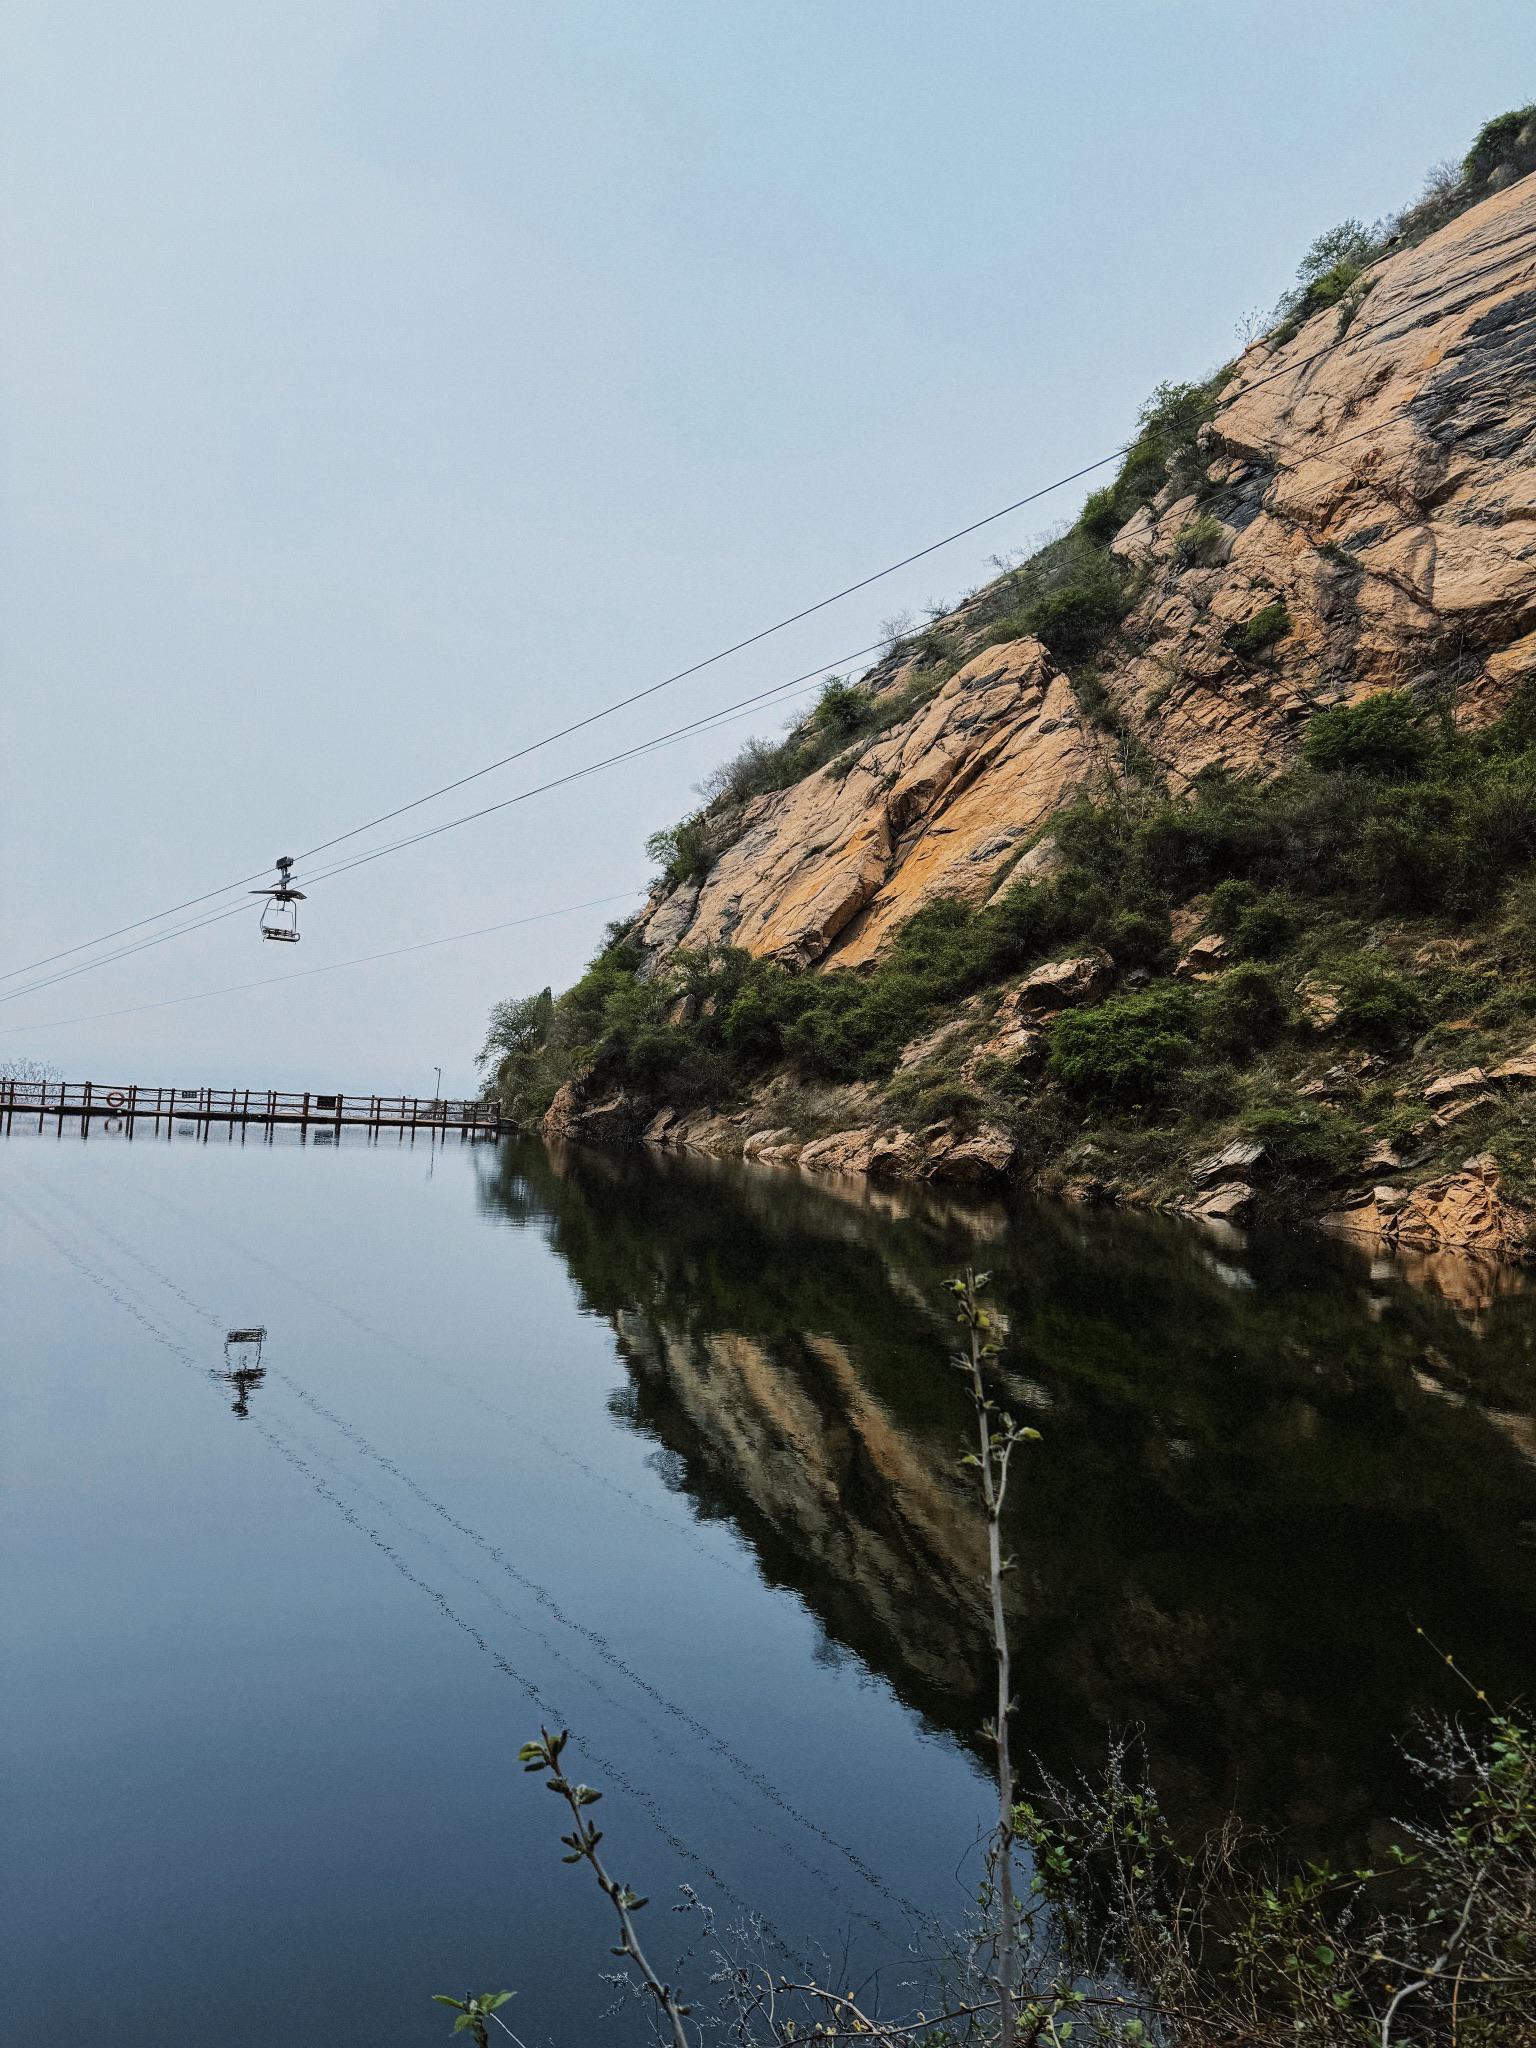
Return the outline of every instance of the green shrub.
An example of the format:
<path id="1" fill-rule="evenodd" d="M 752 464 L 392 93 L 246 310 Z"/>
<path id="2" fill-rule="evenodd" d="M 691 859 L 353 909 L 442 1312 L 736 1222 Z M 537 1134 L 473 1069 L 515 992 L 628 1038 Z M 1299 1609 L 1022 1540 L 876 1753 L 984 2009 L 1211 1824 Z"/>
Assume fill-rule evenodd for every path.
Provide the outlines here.
<path id="1" fill-rule="evenodd" d="M 1254 660 L 1292 631 L 1292 622 L 1284 600 L 1275 599 L 1246 621 L 1229 629 L 1225 636 L 1227 646 L 1243 660 Z"/>
<path id="2" fill-rule="evenodd" d="M 1070 1089 L 1083 1096 L 1128 1105 L 1150 1103 L 1167 1094 L 1194 1056 L 1196 1012 L 1192 993 L 1177 984 L 1164 984 L 1112 999 L 1092 1009 L 1066 1012 L 1056 1020 L 1051 1033 L 1050 1068 Z"/>
<path id="3" fill-rule="evenodd" d="M 704 878 L 712 865 L 715 853 L 708 825 L 702 815 L 695 815 L 674 826 L 650 835 L 645 842 L 645 852 L 658 866 L 665 881 L 674 886 Z"/>
<path id="4" fill-rule="evenodd" d="M 1337 304 L 1347 296 L 1362 274 L 1362 265 L 1346 258 L 1333 265 L 1308 288 L 1305 303 L 1307 314 Z"/>
<path id="5" fill-rule="evenodd" d="M 1467 793 L 1458 822 L 1463 845 L 1467 880 L 1472 886 L 1478 906 L 1486 902 L 1489 878 L 1504 875 L 1536 855 L 1536 755 L 1528 754 L 1509 761 L 1495 760 Z"/>
<path id="6" fill-rule="evenodd" d="M 1126 603 L 1126 581 L 1118 566 L 1103 548 L 1092 542 L 1078 529 L 1042 550 L 1006 580 L 1006 604 L 989 626 L 988 638 L 996 643 L 1035 634 L 1061 663 L 1082 662 L 1098 650 L 1119 624 Z"/>
<path id="7" fill-rule="evenodd" d="M 1210 565 L 1221 558 L 1226 538 L 1226 529 L 1219 520 L 1206 514 L 1182 527 L 1175 540 L 1174 551 L 1176 562 L 1182 567 Z"/>
<path id="8" fill-rule="evenodd" d="M 1475 188 L 1485 187 L 1492 182 L 1506 183 L 1536 168 L 1536 103 L 1493 118 L 1481 129 L 1463 161 L 1463 176 L 1468 185 Z"/>
<path id="9" fill-rule="evenodd" d="M 1230 940 L 1233 936 L 1241 919 L 1262 900 L 1261 892 L 1253 882 L 1240 877 L 1230 877 L 1217 885 L 1211 894 L 1207 916 L 1211 928 Z"/>
<path id="10" fill-rule="evenodd" d="M 1298 267 L 1297 285 L 1309 292 L 1342 269 L 1357 272 L 1375 252 L 1374 238 L 1359 219 L 1350 218 L 1315 238 Z"/>
<path id="11" fill-rule="evenodd" d="M 1315 1111 L 1289 1105 L 1277 1105 L 1252 1109 L 1243 1121 L 1246 1134 L 1264 1145 L 1272 1165 L 1278 1173 L 1306 1182 L 1327 1182 L 1349 1173 L 1359 1153 L 1359 1136 L 1354 1125 L 1344 1116 L 1329 1110 Z"/>
<path id="12" fill-rule="evenodd" d="M 1433 748 L 1433 737 L 1420 704 L 1405 691 L 1380 691 L 1356 703 L 1341 705 L 1315 713 L 1308 723 L 1303 741 L 1305 760 L 1323 770 L 1355 769 L 1368 774 L 1402 776 L 1420 768 Z"/>
<path id="13" fill-rule="evenodd" d="M 1298 267 L 1295 285 L 1284 295 L 1276 309 L 1279 324 L 1270 339 L 1278 345 L 1293 337 L 1307 319 L 1320 310 L 1350 300 L 1367 265 L 1379 254 L 1382 244 L 1378 233 L 1369 232 L 1360 221 L 1351 218 L 1316 238 Z"/>
<path id="14" fill-rule="evenodd" d="M 1337 1028 L 1347 1040 L 1381 1051 L 1394 1050 L 1423 1027 L 1426 1017 L 1421 999 L 1410 983 L 1390 968 L 1363 957 L 1330 970 L 1340 992 L 1341 1005 Z"/>
<path id="15" fill-rule="evenodd" d="M 1243 958 L 1262 959 L 1278 953 L 1295 937 L 1298 926 L 1297 914 L 1282 895 L 1271 891 L 1238 919 L 1232 934 L 1233 949 Z"/>
<path id="16" fill-rule="evenodd" d="M 1149 908 L 1127 908 L 1106 919 L 1095 934 L 1122 969 L 1135 967 L 1158 968 L 1167 964 L 1171 953 L 1171 922 L 1165 910 L 1156 906 Z"/>
<path id="17" fill-rule="evenodd" d="M 1114 712 L 1111 698 L 1097 668 L 1089 666 L 1079 669 L 1072 677 L 1073 690 L 1080 708 L 1091 723 L 1105 729 L 1112 729 L 1114 724 Z"/>
<path id="18" fill-rule="evenodd" d="M 920 1130 L 932 1124 L 950 1122 L 964 1129 L 972 1129 L 982 1119 L 984 1104 L 978 1092 L 954 1074 L 927 1075 L 912 1072 L 894 1083 L 887 1092 L 890 1106 L 909 1128 Z"/>
<path id="19" fill-rule="evenodd" d="M 847 682 L 841 677 L 833 676 L 822 689 L 811 721 L 815 726 L 845 738 L 859 731 L 868 720 L 872 702 L 869 692 Z"/>
<path id="20" fill-rule="evenodd" d="M 1095 544 L 1106 547 L 1125 522 L 1125 515 L 1121 513 L 1115 485 L 1108 485 L 1090 494 L 1083 507 L 1077 523 L 1079 531 Z"/>
<path id="21" fill-rule="evenodd" d="M 1244 958 L 1263 958 L 1280 950 L 1296 932 L 1296 917 L 1293 908 L 1280 893 L 1261 891 L 1253 882 L 1238 878 L 1230 878 L 1213 889 L 1208 916 L 1211 927 L 1227 938 L 1235 953 Z"/>
<path id="22" fill-rule="evenodd" d="M 1199 431 L 1214 414 L 1220 389 L 1228 374 L 1225 369 L 1202 383 L 1162 383 L 1155 389 L 1140 411 L 1136 433 L 1113 484 L 1091 495 L 1079 520 L 1079 531 L 1102 545 L 1167 483 L 1199 483 Z"/>
<path id="23" fill-rule="evenodd" d="M 1129 851 L 1132 864 L 1145 876 L 1147 884 L 1181 899 L 1235 872 L 1241 874 L 1261 857 L 1266 825 L 1262 792 L 1217 767 L 1203 771 L 1196 779 L 1190 800 L 1169 799 L 1148 813 L 1135 825 Z"/>
<path id="24" fill-rule="evenodd" d="M 1273 1041 L 1285 1024 L 1288 1004 L 1272 971 L 1251 962 L 1234 967 L 1205 989 L 1200 1003 L 1202 1033 L 1210 1044 L 1223 1053 L 1241 1056 Z"/>
<path id="25" fill-rule="evenodd" d="M 1240 1082 L 1236 1069 L 1224 1059 L 1216 1060 L 1206 1057 L 1186 1068 L 1172 1091 L 1174 1108 L 1181 1115 L 1203 1123 L 1225 1118 L 1231 1114 L 1240 1099 Z"/>
<path id="26" fill-rule="evenodd" d="M 1461 869 L 1462 841 L 1457 824 L 1458 794 L 1446 783 L 1403 783 L 1386 790 L 1375 802 L 1361 802 L 1357 845 L 1350 865 L 1361 881 L 1368 900 L 1390 910 L 1413 912 L 1431 906 L 1444 907 L 1454 892 Z"/>

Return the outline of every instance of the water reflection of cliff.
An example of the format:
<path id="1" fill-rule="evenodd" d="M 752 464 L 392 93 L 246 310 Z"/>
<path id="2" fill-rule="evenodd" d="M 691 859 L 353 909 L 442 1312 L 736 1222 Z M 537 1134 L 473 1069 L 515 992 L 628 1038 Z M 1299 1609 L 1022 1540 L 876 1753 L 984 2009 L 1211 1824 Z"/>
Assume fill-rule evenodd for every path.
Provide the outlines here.
<path id="1" fill-rule="evenodd" d="M 1393 1745 L 1418 1708 L 1451 1704 L 1411 1621 L 1446 1637 L 1492 1691 L 1529 1688 L 1536 1631 L 1536 1327 L 1526 1300 L 1479 1301 L 1477 1317 L 1318 1237 L 1275 1237 L 1239 1252 L 1158 1223 L 1039 1209 L 1004 1213 L 813 1185 L 783 1173 L 707 1161 L 517 1145 L 484 1158 L 486 1204 L 547 1230 L 591 1308 L 610 1319 L 631 1377 L 622 1408 L 702 1514 L 729 1517 L 752 1543 L 765 1575 L 797 1592 L 827 1631 L 936 1726 L 972 1743 L 986 1711 L 981 1529 L 955 1461 L 968 1420 L 960 1387 L 943 1362 L 953 1331 L 933 1306 L 939 1281 L 969 1257 L 989 1265 L 1010 1326 L 1005 1366 L 1015 1402 L 1047 1436 L 1023 1469 L 1010 1537 L 1022 1563 L 1013 1590 L 1023 1727 L 1029 1744 L 1057 1765 L 1096 1759 L 1108 1728 L 1143 1723 L 1165 1791 L 1192 1817 L 1234 1797 L 1251 1814 L 1291 1823 L 1314 1848 L 1356 1840 L 1399 1796 Z"/>

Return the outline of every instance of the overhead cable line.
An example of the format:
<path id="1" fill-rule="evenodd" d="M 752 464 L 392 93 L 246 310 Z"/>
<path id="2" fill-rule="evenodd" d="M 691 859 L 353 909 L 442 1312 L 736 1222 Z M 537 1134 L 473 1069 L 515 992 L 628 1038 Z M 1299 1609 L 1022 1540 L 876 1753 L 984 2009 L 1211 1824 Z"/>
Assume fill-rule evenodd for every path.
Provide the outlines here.
<path id="1" fill-rule="evenodd" d="M 646 741 L 497 802 L 341 861 L 307 878 L 311 888 L 344 873 L 604 769 L 728 723 L 765 703 L 803 693 L 808 677 L 817 679 L 838 667 L 880 650 L 888 643 L 881 641 L 844 655 L 786 683 L 775 685 Z M 245 912 L 243 899 L 190 922 L 42 979 L 0 996 L 0 1005 L 116 962 Z M 1380 423 L 1373 423 L 1331 443 L 1329 451 L 1381 432 Z M 1290 464 L 1276 462 L 1276 473 L 1288 473 L 1326 458 L 1320 453 Z M 1411 519 L 1383 539 L 1421 522 Z"/>
<path id="2" fill-rule="evenodd" d="M 492 805 L 324 869 L 310 881 L 312 886 L 448 830 L 606 768 L 729 723 L 746 714 L 742 707 L 759 708 L 767 701 L 805 693 L 803 676 L 762 692 L 628 749 Z M 266 977 L 222 989 L 204 991 L 87 1016 L 2 1028 L 7 1035 L 21 1030 L 50 1029 L 87 1021 L 99 1021 L 299 978 L 387 958 L 562 915 L 643 894 L 640 889 L 478 929 L 473 931 L 301 971 L 294 974 Z M 150 948 L 172 938 L 186 935 L 246 910 L 243 901 L 104 958 L 61 973 L 0 998 L 1 1003 L 31 993 Z M 1331 444 L 1331 450 L 1379 432 L 1379 425 L 1370 425 Z M 1277 472 L 1291 473 L 1325 457 L 1306 456 L 1301 463 L 1277 463 Z M 1376 539 L 1377 546 L 1421 521 L 1409 520 Z M 882 641 L 839 658 L 840 663 L 852 661 L 886 644 Z M 837 662 L 807 673 L 818 678 Z"/>
<path id="3" fill-rule="evenodd" d="M 470 932 L 444 932 L 443 938 L 423 938 L 411 946 L 389 946 L 385 952 L 362 952 L 350 961 L 326 961 L 322 967 L 300 967 L 288 975 L 260 975 L 256 981 L 233 981 L 224 989 L 197 989 L 188 995 L 164 995 L 152 1004 L 131 1004 L 122 1010 L 96 1010 L 81 1018 L 49 1018 L 45 1024 L 4 1024 L 0 1029 L 11 1034 L 25 1030 L 62 1030 L 66 1024 L 101 1024 L 110 1018 L 130 1018 L 148 1010 L 174 1010 L 177 1004 L 203 1004 L 215 995 L 243 995 L 252 989 L 268 989 L 280 981 L 307 981 L 311 975 L 339 975 L 345 967 L 371 967 L 375 961 L 396 961 L 403 952 L 428 952 L 432 946 L 455 946 L 467 938 L 485 938 L 494 932 L 510 932 L 525 924 L 547 924 L 551 918 L 568 918 L 585 909 L 604 909 L 608 903 L 631 903 L 646 893 L 641 889 L 622 889 L 609 897 L 588 897 L 587 903 L 561 903 L 558 909 L 538 909 L 521 918 L 504 918 L 501 924 L 479 924 Z"/>
<path id="4" fill-rule="evenodd" d="M 726 711 L 675 729 L 671 732 L 550 781 L 378 847 L 367 850 L 326 870 L 311 879 L 311 886 L 446 833 L 525 801 L 530 797 L 579 779 L 595 771 L 671 743 L 676 739 L 711 729 L 717 723 L 725 723 L 739 713 L 739 704 L 749 705 L 791 692 L 795 685 L 780 685 L 753 698 L 741 700 Z M 1380 423 L 1374 423 L 1330 444 L 1330 450 L 1381 433 Z M 1308 457 L 1300 464 L 1276 464 L 1276 471 L 1291 473 L 1312 461 L 1327 459 L 1320 454 L 1315 457 Z M 1410 519 L 1398 530 L 1403 531 L 1421 522 Z M 839 658 L 846 662 L 860 657 L 856 654 Z M 822 669 L 813 672 L 818 675 L 827 672 Z"/>
<path id="5" fill-rule="evenodd" d="M 698 661 L 483 766 L 320 843 L 295 858 L 306 860 L 554 743 L 702 671 L 1022 509 L 1126 456 L 1135 444 L 1134 439 L 1077 468 Z M 0 972 L 0 981 L 11 979 L 193 908 L 264 878 L 266 865 L 253 873 L 28 964 Z M 1343 337 L 1337 337 L 1305 357 L 1283 365 L 1245 384 L 1233 399 L 1243 399 L 1272 382 L 1297 375 L 1340 347 Z M 1348 332 L 1353 343 L 1405 317 L 1401 309 L 1374 322 L 1352 324 Z M 1503 241 L 1519 239 L 1516 230 Z"/>
<path id="6" fill-rule="evenodd" d="M 68 1025 L 107 1020 L 251 990 L 369 964 L 618 903 L 632 901 L 646 893 L 643 889 L 633 888 L 604 897 L 507 920 L 498 923 L 345 960 L 217 988 L 194 992 L 103 1012 L 24 1025 L 2 1026 L 0 1032 L 13 1034 L 24 1031 L 61 1029 Z"/>
<path id="7" fill-rule="evenodd" d="M 774 697 L 787 697 L 799 693 L 797 687 L 804 682 L 804 677 L 794 679 L 791 683 L 777 686 L 718 712 L 622 753 L 592 764 L 569 775 L 520 794 L 490 809 L 503 808 L 571 780 L 575 780 L 608 766 L 667 745 L 676 744 L 679 738 L 690 737 L 728 723 L 744 714 L 740 707 L 756 708 Z M 219 995 L 244 991 L 279 981 L 301 978 L 346 966 L 366 964 L 374 960 L 391 957 L 398 953 L 421 950 L 423 946 L 410 946 L 345 962 L 300 971 L 291 975 L 266 977 L 222 989 L 206 991 L 79 1017 L 18 1026 L 0 1027 L 8 1035 L 23 1030 L 60 1028 L 80 1022 L 108 1020 L 117 1017 Z M 241 912 L 247 907 L 243 903 L 237 903 L 175 930 L 137 943 L 103 959 L 49 977 L 22 990 L 11 992 L 16 996 L 26 995 L 89 971 L 95 966 L 106 965 L 179 936 L 186 935 Z M 428 833 L 387 845 L 356 858 L 336 864 L 310 880 L 312 886 L 334 877 L 366 862 L 414 843 L 417 837 L 433 836 Z M 506 924 L 482 928 L 486 932 L 496 931 L 520 924 L 569 913 L 565 910 L 538 914 L 535 918 L 511 920 Z M 1349 441 L 1364 438 L 1378 430 L 1374 425 L 1332 444 L 1333 449 L 1345 444 Z M 839 658 L 844 662 L 855 660 L 885 643 L 877 643 L 873 646 Z M 595 906 L 599 903 L 620 900 L 615 898 L 598 899 L 596 903 L 568 907 L 570 912 Z M 1411 521 L 1380 538 L 1390 539 L 1417 521 Z M 1280 463 L 1278 470 L 1292 472 L 1301 465 Z M 452 821 L 433 830 L 446 830 L 465 819 Z M 452 935 L 458 938 L 478 936 L 480 932 Z M 450 940 L 422 942 L 426 947 Z M 806 672 L 819 677 L 826 669 Z M 12 995 L 0 996 L 0 1002 L 11 1001 Z M 469 814 L 470 819 L 486 813 L 478 812 Z"/>
<path id="8" fill-rule="evenodd" d="M 521 792 L 487 809 L 503 809 L 618 764 L 727 724 L 772 701 L 803 693 L 807 687 L 804 676 L 773 686 L 696 720 Z M 246 913 L 247 906 L 240 901 L 168 931 L 143 939 L 102 958 L 69 968 L 1 996 L 0 1003 L 12 1001 L 232 917 Z M 374 858 L 396 851 L 428 833 L 397 842 L 336 864 L 306 879 L 311 888 Z M 872 649 L 863 649 L 841 659 L 852 660 Z M 807 673 L 819 678 L 826 670 L 826 666 Z"/>

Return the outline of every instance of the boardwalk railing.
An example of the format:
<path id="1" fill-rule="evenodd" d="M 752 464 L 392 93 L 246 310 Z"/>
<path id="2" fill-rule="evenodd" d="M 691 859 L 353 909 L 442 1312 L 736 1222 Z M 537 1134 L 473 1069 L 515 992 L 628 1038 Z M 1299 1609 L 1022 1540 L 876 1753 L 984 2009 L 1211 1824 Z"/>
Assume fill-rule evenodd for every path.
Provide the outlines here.
<path id="1" fill-rule="evenodd" d="M 502 1127 L 497 1107 L 480 1101 L 308 1091 L 190 1088 L 90 1082 L 77 1083 L 0 1078 L 0 1120 L 8 1124 L 18 1116 L 37 1116 L 40 1129 L 49 1119 L 98 1118 L 106 1121 L 240 1125 L 287 1125 L 339 1129 L 429 1128 L 495 1136 Z"/>

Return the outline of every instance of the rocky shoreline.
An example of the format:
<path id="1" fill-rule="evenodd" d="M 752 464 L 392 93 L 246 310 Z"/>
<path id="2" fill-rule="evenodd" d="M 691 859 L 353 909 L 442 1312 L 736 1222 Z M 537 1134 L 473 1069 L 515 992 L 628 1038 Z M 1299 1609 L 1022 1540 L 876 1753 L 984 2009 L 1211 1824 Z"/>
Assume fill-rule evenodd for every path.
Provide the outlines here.
<path id="1" fill-rule="evenodd" d="M 541 1124 L 546 1141 L 639 1145 L 831 1176 L 1000 1194 L 1010 1188 L 1024 1188 L 1078 1205 L 1153 1210 L 1222 1229 L 1243 1227 L 1263 1212 L 1265 1147 L 1239 1139 L 1189 1167 L 1190 1192 L 1179 1197 L 1083 1175 L 1045 1181 L 1019 1173 L 1019 1144 L 1002 1126 L 988 1123 L 966 1133 L 943 1123 L 913 1133 L 895 1125 L 860 1124 L 807 1140 L 788 1126 L 762 1122 L 762 1105 L 753 1103 L 729 1112 L 650 1107 L 619 1091 L 598 1101 L 584 1101 L 580 1083 L 567 1083 Z M 1310 1219 L 1323 1230 L 1393 1250 L 1461 1253 L 1515 1265 L 1536 1260 L 1536 1219 L 1503 1197 L 1495 1157 L 1486 1153 L 1467 1157 L 1459 1169 L 1405 1187 L 1384 1180 Z"/>

